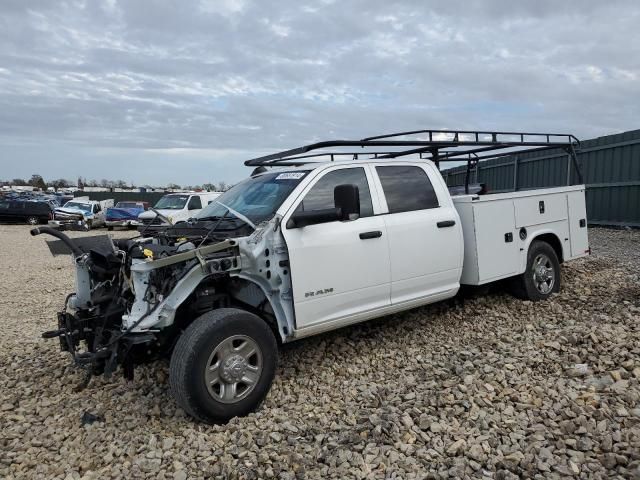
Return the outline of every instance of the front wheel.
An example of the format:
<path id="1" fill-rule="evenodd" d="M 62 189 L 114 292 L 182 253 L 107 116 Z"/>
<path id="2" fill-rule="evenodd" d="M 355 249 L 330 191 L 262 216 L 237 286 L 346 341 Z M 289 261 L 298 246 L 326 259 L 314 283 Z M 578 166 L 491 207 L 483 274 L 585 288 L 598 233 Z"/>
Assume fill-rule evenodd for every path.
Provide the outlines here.
<path id="1" fill-rule="evenodd" d="M 238 309 L 225 308 L 205 313 L 194 321 L 184 332 L 177 342 L 170 361 L 170 386 L 175 400 L 187 413 L 198 420 L 209 423 L 223 423 L 236 416 L 243 416 L 255 410 L 267 394 L 274 376 L 277 360 L 277 345 L 273 332 L 265 322 L 254 314 Z"/>
<path id="2" fill-rule="evenodd" d="M 37 225 L 40 223 L 39 218 L 34 216 L 29 216 L 31 217 L 27 217 L 26 222 L 29 225 Z"/>
<path id="3" fill-rule="evenodd" d="M 527 264 L 525 272 L 514 280 L 514 292 L 518 297 L 534 301 L 544 300 L 550 297 L 552 293 L 557 293 L 560 289 L 561 278 L 559 261 L 554 249 L 547 243 L 543 241 L 534 241 L 530 246 L 527 257 Z"/>

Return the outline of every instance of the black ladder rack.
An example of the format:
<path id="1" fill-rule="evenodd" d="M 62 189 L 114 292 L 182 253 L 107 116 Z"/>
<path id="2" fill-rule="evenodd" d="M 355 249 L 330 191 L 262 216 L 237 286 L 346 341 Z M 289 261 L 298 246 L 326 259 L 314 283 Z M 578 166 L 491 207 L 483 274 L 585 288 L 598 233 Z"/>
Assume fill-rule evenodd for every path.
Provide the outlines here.
<path id="1" fill-rule="evenodd" d="M 467 172 L 464 190 L 468 192 L 469 172 L 478 161 L 520 153 L 561 148 L 565 150 L 571 158 L 578 175 L 579 184 L 583 181 L 576 153 L 580 145 L 579 140 L 572 134 L 456 130 L 439 130 L 427 129 L 394 133 L 364 138 L 360 140 L 335 140 L 319 142 L 259 157 L 245 161 L 246 166 L 262 167 L 275 166 L 296 166 L 329 159 L 333 161 L 337 158 L 351 157 L 353 159 L 392 159 L 409 155 L 418 155 L 420 159 L 432 160 L 439 169 L 441 161 L 467 161 Z M 338 149 L 347 147 L 347 151 Z"/>

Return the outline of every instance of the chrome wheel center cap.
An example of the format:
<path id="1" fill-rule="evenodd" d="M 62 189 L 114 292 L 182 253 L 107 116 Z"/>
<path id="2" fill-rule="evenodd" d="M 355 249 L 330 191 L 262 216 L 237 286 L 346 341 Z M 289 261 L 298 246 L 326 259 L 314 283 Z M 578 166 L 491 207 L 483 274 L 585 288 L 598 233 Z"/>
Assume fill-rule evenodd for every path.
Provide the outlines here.
<path id="1" fill-rule="evenodd" d="M 247 369 L 247 361 L 241 355 L 235 354 L 224 360 L 220 373 L 220 377 L 227 383 L 236 383 L 242 379 Z"/>
<path id="2" fill-rule="evenodd" d="M 549 274 L 547 268 L 541 265 L 536 268 L 536 276 L 539 281 L 547 281 L 549 278 Z"/>

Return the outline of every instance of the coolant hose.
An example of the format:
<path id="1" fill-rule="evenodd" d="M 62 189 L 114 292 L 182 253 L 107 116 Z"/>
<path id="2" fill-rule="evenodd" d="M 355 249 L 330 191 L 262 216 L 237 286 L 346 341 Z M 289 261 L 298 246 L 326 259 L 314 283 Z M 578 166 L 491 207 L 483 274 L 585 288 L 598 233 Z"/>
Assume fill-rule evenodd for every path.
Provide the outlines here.
<path id="1" fill-rule="evenodd" d="M 74 255 L 76 257 L 82 256 L 86 252 L 84 252 L 73 242 L 71 238 L 66 235 L 58 230 L 49 227 L 43 226 L 45 227 L 37 227 L 30 230 L 31 235 L 34 236 L 41 234 L 48 234 L 57 238 L 64 242 Z"/>

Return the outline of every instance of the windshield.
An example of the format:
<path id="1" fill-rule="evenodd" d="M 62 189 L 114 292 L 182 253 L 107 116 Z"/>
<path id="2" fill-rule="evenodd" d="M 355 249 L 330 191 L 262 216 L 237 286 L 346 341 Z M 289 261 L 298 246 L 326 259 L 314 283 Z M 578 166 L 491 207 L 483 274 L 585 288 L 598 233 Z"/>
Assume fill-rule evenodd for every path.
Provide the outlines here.
<path id="1" fill-rule="evenodd" d="M 183 209 L 190 195 L 168 195 L 163 197 L 155 204 L 154 209 L 173 209 L 178 210 Z"/>
<path id="2" fill-rule="evenodd" d="M 239 183 L 223 194 L 197 214 L 194 218 L 221 217 L 227 212 L 227 207 L 245 216 L 257 225 L 262 222 L 271 219 L 281 204 L 309 171 L 296 171 L 294 172 L 274 172 L 247 179 Z"/>
<path id="3" fill-rule="evenodd" d="M 73 208 L 81 210 L 87 212 L 91 212 L 91 206 L 88 204 L 79 203 L 75 202 L 68 202 L 63 206 L 66 208 Z"/>

